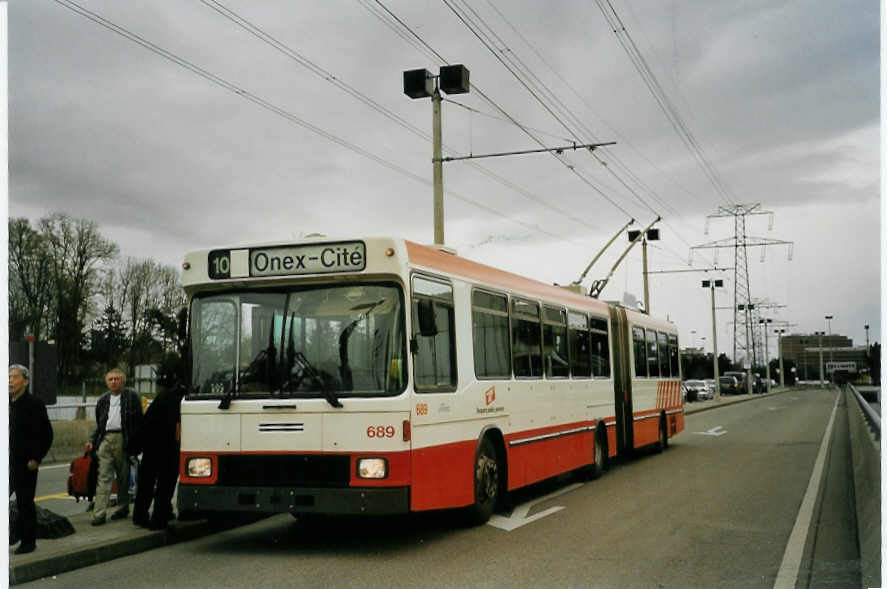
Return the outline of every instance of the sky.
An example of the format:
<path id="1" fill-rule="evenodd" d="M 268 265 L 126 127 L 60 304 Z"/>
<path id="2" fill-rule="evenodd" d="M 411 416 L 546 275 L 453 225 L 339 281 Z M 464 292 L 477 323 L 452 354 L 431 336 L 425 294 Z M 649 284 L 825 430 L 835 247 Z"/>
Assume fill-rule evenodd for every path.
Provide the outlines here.
<path id="1" fill-rule="evenodd" d="M 734 219 L 706 217 L 741 204 L 769 214 L 746 217 L 747 236 L 792 243 L 747 250 L 751 299 L 773 305 L 762 314 L 800 334 L 829 328 L 864 345 L 866 323 L 873 341 L 881 341 L 882 297 L 879 84 L 879 4 L 871 1 L 718 2 L 610 0 L 624 32 L 615 33 L 598 3 L 585 0 L 355 0 L 123 2 L 29 0 L 8 5 L 9 215 L 36 220 L 54 211 L 97 221 L 102 234 L 119 244 L 122 256 L 149 257 L 178 267 L 188 250 L 269 241 L 295 241 L 307 235 L 401 237 L 424 243 L 433 242 L 431 100 L 407 98 L 401 85 L 404 70 L 463 63 L 470 71 L 471 92 L 444 96 L 442 132 L 446 155 L 486 154 L 615 141 L 600 149 L 518 155 L 444 163 L 445 243 L 465 257 L 550 283 L 570 284 L 629 218 L 638 229 L 660 217 L 660 240 L 648 246 L 650 271 L 734 267 L 733 251 L 690 248 L 733 237 Z M 711 298 L 699 281 L 723 276 L 726 288 L 717 290 L 717 306 L 733 305 L 734 275 L 699 272 L 650 274 L 650 313 L 677 323 L 684 345 L 711 348 Z M 641 250 L 637 246 L 615 271 L 600 298 L 643 297 Z M 607 250 L 583 282 L 604 278 L 627 244 L 624 234 Z M 619 40 L 634 46 L 663 91 L 656 100 Z M 733 313 L 718 310 L 718 350 L 732 352 Z M 676 112 L 681 124 L 673 125 L 665 112 Z"/>

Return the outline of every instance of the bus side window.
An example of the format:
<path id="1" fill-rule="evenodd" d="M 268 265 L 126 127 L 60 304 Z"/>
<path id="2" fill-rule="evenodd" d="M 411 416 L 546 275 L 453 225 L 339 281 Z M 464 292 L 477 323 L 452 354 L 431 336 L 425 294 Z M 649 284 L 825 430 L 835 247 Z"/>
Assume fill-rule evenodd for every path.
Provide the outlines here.
<path id="1" fill-rule="evenodd" d="M 587 317 L 583 314 L 569 311 L 568 315 L 569 335 L 570 357 L 571 371 L 573 378 L 586 378 L 590 377 L 592 373 L 590 353 L 591 353 L 591 344 L 589 334 Z"/>
<path id="2" fill-rule="evenodd" d="M 511 375 L 511 357 L 508 316 L 507 296 L 476 290 L 472 294 L 472 315 L 474 360 L 475 374 L 477 378 L 490 378 L 509 379 Z"/>
<path id="3" fill-rule="evenodd" d="M 446 392 L 456 390 L 457 378 L 455 340 L 455 317 L 452 285 L 415 276 L 413 280 L 412 314 L 413 338 L 416 343 L 414 361 L 414 369 L 415 389 L 420 392 Z M 423 320 L 426 335 L 422 335 L 419 325 L 419 310 L 420 304 L 424 307 L 423 312 L 433 312 L 433 321 Z M 429 329 L 429 324 L 433 325 L 433 329 Z"/>
<path id="4" fill-rule="evenodd" d="M 513 298 L 511 310 L 513 364 L 515 377 L 534 378 L 542 378 L 541 329 L 538 303 Z"/>
<path id="5" fill-rule="evenodd" d="M 644 329 L 640 327 L 632 327 L 633 341 L 633 346 L 635 370 L 636 377 L 647 377 L 647 362 L 645 338 L 644 333 Z"/>
<path id="6" fill-rule="evenodd" d="M 610 358 L 608 336 L 608 327 L 607 320 L 592 316 L 591 321 L 592 370 L 594 377 L 610 378 Z"/>
<path id="7" fill-rule="evenodd" d="M 670 369 L 669 358 L 667 354 L 668 342 L 668 337 L 665 333 L 657 332 L 657 339 L 659 354 L 659 358 L 660 374 L 663 378 L 676 375 L 670 373 Z"/>
<path id="8" fill-rule="evenodd" d="M 646 331 L 648 370 L 648 375 L 651 377 L 659 377 L 659 367 L 656 334 L 655 330 L 651 329 L 647 329 Z"/>
<path id="9" fill-rule="evenodd" d="M 568 378 L 570 369 L 567 342 L 566 314 L 564 310 L 544 306 L 543 339 L 545 376 L 549 378 Z"/>
<path id="10" fill-rule="evenodd" d="M 678 341 L 677 337 L 673 335 L 668 335 L 668 346 L 669 362 L 671 370 L 671 375 L 674 379 L 680 376 L 679 366 L 678 345 Z"/>

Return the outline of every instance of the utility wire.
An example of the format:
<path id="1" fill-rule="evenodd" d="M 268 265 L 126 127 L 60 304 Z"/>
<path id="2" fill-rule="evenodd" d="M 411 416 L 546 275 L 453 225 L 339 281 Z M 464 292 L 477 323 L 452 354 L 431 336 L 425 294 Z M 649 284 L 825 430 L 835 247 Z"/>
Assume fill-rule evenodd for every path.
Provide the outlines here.
<path id="1" fill-rule="evenodd" d="M 310 71 L 386 117 L 400 126 L 430 143 L 432 139 L 429 134 L 412 124 L 333 74 L 277 39 L 253 23 L 216 0 L 201 0 L 202 3 L 236 24 L 275 49 Z M 514 190 L 526 198 L 543 206 L 547 210 L 555 212 L 586 228 L 595 229 L 593 225 L 549 202 L 528 190 L 508 180 L 475 162 L 469 162 L 471 167 L 506 187 Z M 451 147 L 444 146 L 449 153 L 456 153 Z M 402 35 L 401 37 L 413 44 L 412 39 Z"/>
<path id="2" fill-rule="evenodd" d="M 555 120 L 577 141 L 582 141 L 578 134 L 565 122 L 564 118 L 578 119 L 554 93 L 512 52 L 503 41 L 473 8 L 465 4 L 467 11 L 458 8 L 449 0 L 441 0 L 484 46 Z M 621 178 L 605 165 L 605 170 L 609 173 L 645 208 L 659 218 L 660 214 L 640 195 Z M 551 106 L 539 94 L 546 94 L 548 100 L 557 106 Z M 599 163 L 604 163 L 596 154 L 592 153 Z M 555 112 L 556 107 L 561 114 Z M 489 32 L 483 32 L 484 27 Z M 467 13 L 472 12 L 473 17 Z M 498 41 L 499 47 L 495 46 Z"/>
<path id="3" fill-rule="evenodd" d="M 492 2 L 488 0 L 490 6 L 508 26 L 535 54 L 546 67 L 551 71 L 578 96 L 587 104 L 583 97 L 552 67 L 532 44 L 505 16 Z M 611 156 L 629 177 L 659 203 L 672 212 L 680 219 L 680 214 L 660 197 L 624 164 L 620 162 L 613 152 Z M 574 115 L 564 103 L 542 82 L 542 87 L 576 125 L 595 139 L 594 133 L 586 127 L 580 118 Z M 517 62 L 521 65 L 523 70 L 535 80 L 540 80 L 531 70 L 505 42 L 499 36 L 494 34 L 501 46 L 498 50 L 509 59 Z M 628 190 L 640 198 L 626 182 L 611 170 L 607 164 L 597 153 L 591 154 Z M 678 233 L 672 227 L 672 232 L 690 247 L 689 243 Z M 492 27 L 484 21 L 484 26 L 492 32 Z M 473 13 L 482 21 L 477 12 L 472 9 Z"/>
<path id="4" fill-rule="evenodd" d="M 609 0 L 595 0 L 601 11 L 633 65 L 652 94 L 656 102 L 679 137 L 700 165 L 704 173 L 715 188 L 720 198 L 729 204 L 735 204 L 733 199 L 724 182 L 704 152 L 701 146 L 662 87 L 646 60 L 641 53 L 621 19 Z"/>
<path id="5" fill-rule="evenodd" d="M 106 28 L 218 86 L 243 98 L 324 138 L 402 175 L 428 186 L 432 185 L 431 181 L 333 134 L 328 132 L 202 68 L 168 51 L 119 25 L 114 23 L 70 0 L 53 0 L 58 4 L 87 19 Z M 482 209 L 491 214 L 515 223 L 558 240 L 566 242 L 585 250 L 586 246 L 572 241 L 534 225 L 527 224 L 468 197 L 452 191 L 445 191 L 448 195 Z"/>
<path id="6" fill-rule="evenodd" d="M 471 83 L 472 91 L 478 95 L 486 102 L 499 112 L 539 145 L 543 147 L 549 147 L 494 101 L 475 84 Z M 575 167 L 566 162 L 557 155 L 552 153 L 553 157 L 608 202 L 631 219 L 635 217 L 593 183 L 577 171 Z M 444 64 L 450 63 L 428 44 L 379 0 L 374 1 L 400 26 L 407 30 L 410 34 L 414 38 L 437 57 Z M 380 18 L 380 14 L 374 10 L 373 14 Z"/>

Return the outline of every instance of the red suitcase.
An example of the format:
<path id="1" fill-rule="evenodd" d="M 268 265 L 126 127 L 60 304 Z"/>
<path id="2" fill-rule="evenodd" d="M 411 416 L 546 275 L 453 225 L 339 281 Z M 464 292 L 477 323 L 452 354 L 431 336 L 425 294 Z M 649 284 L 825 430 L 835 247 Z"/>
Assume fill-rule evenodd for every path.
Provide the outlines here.
<path id="1" fill-rule="evenodd" d="M 67 483 L 67 490 L 69 495 L 74 497 L 79 502 L 81 497 L 91 501 L 95 494 L 96 482 L 96 474 L 97 468 L 93 466 L 94 460 L 90 453 L 85 453 L 84 455 L 73 460 L 70 466 L 70 472 Z"/>

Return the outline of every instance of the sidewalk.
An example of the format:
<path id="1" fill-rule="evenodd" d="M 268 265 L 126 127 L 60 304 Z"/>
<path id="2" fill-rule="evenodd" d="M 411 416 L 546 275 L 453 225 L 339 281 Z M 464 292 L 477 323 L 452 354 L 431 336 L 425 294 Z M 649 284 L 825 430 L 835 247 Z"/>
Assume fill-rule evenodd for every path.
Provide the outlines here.
<path id="1" fill-rule="evenodd" d="M 22 555 L 14 555 L 14 547 L 9 547 L 9 585 L 19 584 L 149 550 L 155 548 L 193 539 L 232 527 L 238 523 L 225 524 L 211 523 L 205 520 L 183 521 L 173 520 L 166 531 L 153 531 L 135 526 L 130 519 L 111 521 L 101 526 L 91 526 L 92 512 L 87 512 L 67 517 L 75 530 L 74 534 L 58 539 L 37 539 L 37 551 Z"/>
<path id="2" fill-rule="evenodd" d="M 210 522 L 204 520 L 184 521 L 172 520 L 167 531 L 153 531 L 134 526 L 131 519 L 112 521 L 97 527 L 91 526 L 91 511 L 74 515 L 68 518 L 75 529 L 74 534 L 58 539 L 38 539 L 36 551 L 25 555 L 14 555 L 14 547 L 9 548 L 9 585 L 24 583 L 160 547 L 190 540 L 243 524 L 243 520 L 234 519 L 226 523 Z M 702 401 L 685 404 L 685 414 L 690 414 L 766 397 L 785 392 L 791 389 L 776 389 L 769 394 L 724 396 L 718 401 Z"/>

